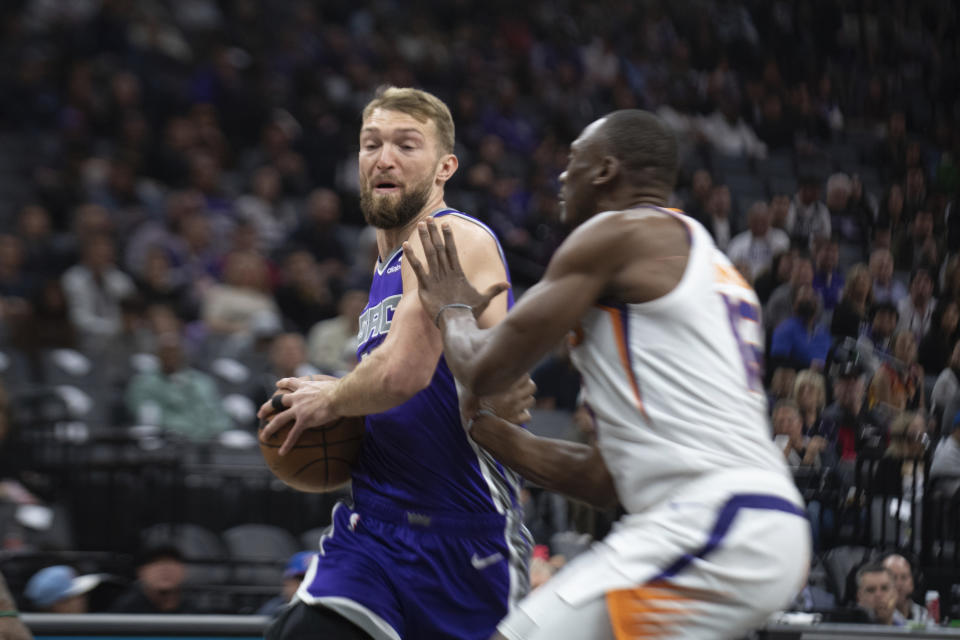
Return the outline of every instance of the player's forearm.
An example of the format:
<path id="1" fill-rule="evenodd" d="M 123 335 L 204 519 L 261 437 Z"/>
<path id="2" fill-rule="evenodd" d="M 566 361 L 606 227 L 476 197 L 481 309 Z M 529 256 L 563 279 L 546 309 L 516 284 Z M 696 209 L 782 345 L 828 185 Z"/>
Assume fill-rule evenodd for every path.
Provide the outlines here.
<path id="1" fill-rule="evenodd" d="M 404 403 L 429 384 L 436 362 L 430 369 L 429 375 L 421 365 L 408 367 L 402 363 L 392 362 L 385 351 L 381 349 L 375 351 L 361 361 L 354 370 L 340 379 L 332 399 L 332 408 L 337 415 L 358 416 L 386 411 Z"/>
<path id="2" fill-rule="evenodd" d="M 497 326 L 497 331 L 480 329 L 470 312 L 456 313 L 452 310 L 446 313 L 442 324 L 445 359 L 457 380 L 475 395 L 486 396 L 504 391 L 535 364 L 531 359 L 527 350 L 512 346 L 503 336 L 511 330 L 502 323 Z"/>
<path id="3" fill-rule="evenodd" d="M 504 420 L 481 414 L 474 422 L 470 432 L 471 438 L 500 461 L 530 481 L 548 490 L 560 493 L 600 508 L 614 507 L 618 500 L 612 478 L 595 448 L 586 445 L 563 440 L 539 437 Z"/>

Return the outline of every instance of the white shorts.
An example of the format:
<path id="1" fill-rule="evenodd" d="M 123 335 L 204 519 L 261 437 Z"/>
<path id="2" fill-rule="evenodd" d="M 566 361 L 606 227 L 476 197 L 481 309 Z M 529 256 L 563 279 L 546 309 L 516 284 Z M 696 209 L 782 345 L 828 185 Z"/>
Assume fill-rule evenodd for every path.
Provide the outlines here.
<path id="1" fill-rule="evenodd" d="M 497 630 L 509 640 L 623 640 L 637 638 L 739 638 L 764 623 L 770 614 L 785 607 L 805 585 L 811 557 L 810 527 L 802 511 L 802 501 L 789 477 L 761 470 L 718 473 L 689 483 L 660 505 L 643 513 L 626 515 L 607 537 L 576 558 L 549 581 L 522 600 L 500 624 Z"/>

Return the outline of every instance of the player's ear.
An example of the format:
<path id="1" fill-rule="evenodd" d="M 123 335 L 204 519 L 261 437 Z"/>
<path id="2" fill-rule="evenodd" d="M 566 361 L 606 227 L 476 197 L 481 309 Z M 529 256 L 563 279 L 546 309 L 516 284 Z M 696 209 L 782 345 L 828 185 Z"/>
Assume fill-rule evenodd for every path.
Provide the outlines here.
<path id="1" fill-rule="evenodd" d="M 602 185 L 611 182 L 619 173 L 621 168 L 619 159 L 611 155 L 604 155 L 598 163 L 596 173 L 592 181 L 593 185 Z"/>
<path id="2" fill-rule="evenodd" d="M 458 167 L 458 159 L 456 155 L 452 154 L 447 154 L 441 157 L 438 167 L 436 179 L 442 184 L 449 180 L 455 173 Z"/>

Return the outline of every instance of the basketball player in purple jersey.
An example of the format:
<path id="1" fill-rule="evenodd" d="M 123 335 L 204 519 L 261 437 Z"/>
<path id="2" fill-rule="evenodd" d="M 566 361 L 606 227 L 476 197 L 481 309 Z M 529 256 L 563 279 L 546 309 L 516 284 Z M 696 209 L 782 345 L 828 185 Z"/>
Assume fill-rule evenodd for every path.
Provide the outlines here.
<path id="1" fill-rule="evenodd" d="M 290 450 L 303 430 L 343 416 L 367 416 L 364 445 L 352 474 L 352 504 L 341 502 L 334 508 L 333 521 L 295 599 L 268 632 L 267 639 L 329 638 L 420 639 L 487 639 L 513 603 L 528 590 L 527 561 L 531 545 L 519 506 L 519 478 L 468 439 L 461 422 L 456 385 L 443 357 L 440 332 L 420 304 L 415 276 L 403 257 L 402 243 L 409 242 L 407 251 L 423 254 L 416 224 L 429 217 L 447 220 L 457 238 L 465 270 L 473 282 L 493 293 L 508 276 L 499 243 L 487 227 L 444 203 L 444 185 L 457 169 L 453 122 L 448 108 L 433 95 L 409 88 L 388 88 L 367 105 L 363 113 L 359 157 L 361 204 L 367 222 L 377 228 L 379 255 L 367 305 L 360 319 L 358 366 L 349 374 L 337 380 L 282 379 L 277 385 L 285 408 L 264 427 L 267 436 L 283 425 L 294 424 L 280 454 Z M 490 326 L 504 317 L 512 300 L 509 293 L 497 295 L 479 318 L 481 326 Z M 272 413 L 270 402 L 261 407 L 261 418 Z"/>

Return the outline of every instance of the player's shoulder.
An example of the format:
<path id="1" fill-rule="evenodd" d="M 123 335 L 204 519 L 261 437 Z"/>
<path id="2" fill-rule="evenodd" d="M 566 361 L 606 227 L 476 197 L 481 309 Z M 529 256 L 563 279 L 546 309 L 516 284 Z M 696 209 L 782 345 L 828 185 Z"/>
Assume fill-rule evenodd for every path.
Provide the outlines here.
<path id="1" fill-rule="evenodd" d="M 673 212 L 656 206 L 641 206 L 628 209 L 604 211 L 593 216 L 579 225 L 568 237 L 569 244 L 592 246 L 601 250 L 604 246 L 612 248 L 622 246 L 641 253 L 646 248 L 657 250 L 662 249 L 678 240 L 684 240 L 688 237 L 689 229 L 680 212 Z"/>
<path id="2" fill-rule="evenodd" d="M 480 220 L 456 210 L 449 210 L 442 215 L 434 217 L 440 225 L 450 225 L 458 242 L 462 239 L 471 242 L 478 242 L 484 244 L 497 244 L 497 239 L 494 231 Z"/>

